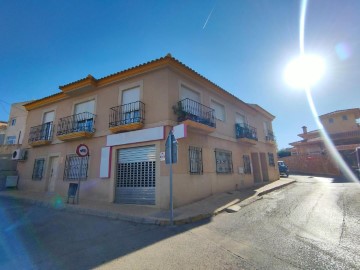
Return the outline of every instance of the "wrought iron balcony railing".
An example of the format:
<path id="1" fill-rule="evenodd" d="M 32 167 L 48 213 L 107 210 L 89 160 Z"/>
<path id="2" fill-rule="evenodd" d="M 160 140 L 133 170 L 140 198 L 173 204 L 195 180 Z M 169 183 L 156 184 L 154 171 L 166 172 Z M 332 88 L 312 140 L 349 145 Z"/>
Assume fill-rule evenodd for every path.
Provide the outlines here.
<path id="1" fill-rule="evenodd" d="M 145 115 L 145 105 L 144 103 L 140 101 L 135 101 L 137 102 L 134 102 L 110 108 L 109 119 L 109 128 L 136 123 L 144 123 Z"/>
<path id="2" fill-rule="evenodd" d="M 95 115 L 91 113 L 87 112 L 77 114 L 61 118 L 60 119 L 58 125 L 57 132 L 57 136 L 59 136 L 67 134 L 79 132 L 83 132 L 94 133 L 95 131 L 94 125 L 95 121 Z"/>
<path id="3" fill-rule="evenodd" d="M 269 130 L 267 130 L 267 135 L 265 137 L 266 141 L 273 142 L 275 142 L 275 137 L 273 132 Z"/>
<path id="4" fill-rule="evenodd" d="M 242 138 L 245 138 L 257 141 L 258 140 L 257 136 L 257 132 L 256 128 L 244 123 L 236 123 L 235 126 L 235 130 L 236 138 L 238 139 Z"/>
<path id="5" fill-rule="evenodd" d="M 186 120 L 190 120 L 216 128 L 216 125 L 214 113 L 214 109 L 213 109 L 193 100 L 187 98 L 178 102 L 177 106 L 174 107 L 174 112 L 177 114 L 178 118 L 178 122 L 181 122 Z"/>
<path id="6" fill-rule="evenodd" d="M 53 122 L 48 122 L 41 125 L 35 126 L 30 128 L 30 132 L 28 141 L 29 143 L 30 144 L 35 143 L 41 141 L 51 141 L 53 136 L 53 131 L 54 127 Z"/>

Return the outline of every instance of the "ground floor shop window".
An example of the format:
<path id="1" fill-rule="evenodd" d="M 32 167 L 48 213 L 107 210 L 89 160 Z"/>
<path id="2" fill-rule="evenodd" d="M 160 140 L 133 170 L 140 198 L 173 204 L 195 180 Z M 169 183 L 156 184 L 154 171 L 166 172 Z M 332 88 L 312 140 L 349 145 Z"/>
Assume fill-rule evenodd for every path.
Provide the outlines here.
<path id="1" fill-rule="evenodd" d="M 190 146 L 189 149 L 189 156 L 190 174 L 202 174 L 203 172 L 202 152 L 202 149 L 203 148 Z"/>
<path id="2" fill-rule="evenodd" d="M 88 166 L 88 156 L 84 157 L 80 157 L 76 154 L 66 155 L 66 159 L 64 171 L 64 180 L 72 181 L 81 179 L 82 180 L 86 180 L 87 176 Z"/>
<path id="3" fill-rule="evenodd" d="M 34 180 L 41 180 L 43 175 L 44 166 L 45 160 L 44 158 L 39 158 L 41 159 L 35 159 L 33 171 L 32 178 Z"/>
<path id="4" fill-rule="evenodd" d="M 250 156 L 248 155 L 243 155 L 244 169 L 244 173 L 247 174 L 251 174 L 251 169 Z"/>
<path id="5" fill-rule="evenodd" d="M 269 166 L 275 166 L 274 155 L 273 153 L 268 153 Z"/>
<path id="6" fill-rule="evenodd" d="M 233 171 L 232 156 L 232 152 L 230 151 L 218 149 L 215 149 L 216 170 L 217 173 L 223 173 L 227 174 L 228 173 L 232 173 Z"/>

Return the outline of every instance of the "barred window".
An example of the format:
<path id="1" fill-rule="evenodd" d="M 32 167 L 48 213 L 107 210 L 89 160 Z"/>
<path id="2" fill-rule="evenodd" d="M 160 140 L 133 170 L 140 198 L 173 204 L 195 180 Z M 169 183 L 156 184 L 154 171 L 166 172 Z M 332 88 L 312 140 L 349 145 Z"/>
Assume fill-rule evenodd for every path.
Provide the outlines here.
<path id="1" fill-rule="evenodd" d="M 216 170 L 217 173 L 225 173 L 223 174 L 232 173 L 233 171 L 232 156 L 232 152 L 230 151 L 223 150 L 219 149 L 215 149 Z"/>
<path id="2" fill-rule="evenodd" d="M 244 169 L 244 173 L 246 174 L 250 174 L 252 173 L 251 169 L 250 156 L 248 155 L 243 155 Z"/>
<path id="3" fill-rule="evenodd" d="M 190 146 L 189 149 L 190 174 L 202 174 L 203 172 L 202 152 L 202 148 Z"/>
<path id="4" fill-rule="evenodd" d="M 80 157 L 75 154 L 71 154 L 66 156 L 66 159 L 64 171 L 64 180 L 72 181 L 77 180 L 86 180 L 87 178 L 88 162 L 89 157 L 88 156 L 82 157 Z"/>
<path id="5" fill-rule="evenodd" d="M 269 166 L 275 166 L 274 155 L 273 153 L 268 153 Z"/>
<path id="6" fill-rule="evenodd" d="M 35 159 L 33 171 L 32 178 L 34 180 L 41 180 L 43 175 L 44 166 L 45 160 L 44 158 L 39 158 L 41 159 Z"/>

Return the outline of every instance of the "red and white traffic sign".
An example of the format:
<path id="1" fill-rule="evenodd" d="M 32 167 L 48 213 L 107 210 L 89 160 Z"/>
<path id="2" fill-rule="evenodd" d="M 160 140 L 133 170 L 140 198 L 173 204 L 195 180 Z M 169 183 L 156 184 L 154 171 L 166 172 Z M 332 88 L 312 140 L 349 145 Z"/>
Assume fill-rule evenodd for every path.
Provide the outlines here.
<path id="1" fill-rule="evenodd" d="M 81 144 L 77 146 L 76 150 L 76 154 L 81 157 L 84 157 L 89 155 L 89 150 L 88 146 L 84 144 Z"/>

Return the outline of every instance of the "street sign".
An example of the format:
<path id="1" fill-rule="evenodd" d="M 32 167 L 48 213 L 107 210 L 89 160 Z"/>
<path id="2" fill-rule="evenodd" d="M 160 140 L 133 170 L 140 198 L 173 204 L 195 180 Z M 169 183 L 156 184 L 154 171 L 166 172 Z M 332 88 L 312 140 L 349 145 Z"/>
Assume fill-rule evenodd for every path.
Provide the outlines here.
<path id="1" fill-rule="evenodd" d="M 172 131 L 171 131 L 168 136 L 166 141 L 165 150 L 165 160 L 166 164 L 173 164 L 177 163 L 178 157 L 178 143 Z"/>
<path id="2" fill-rule="evenodd" d="M 84 157 L 89 155 L 89 150 L 88 146 L 84 144 L 81 144 L 77 146 L 76 150 L 76 154 L 80 157 Z"/>

